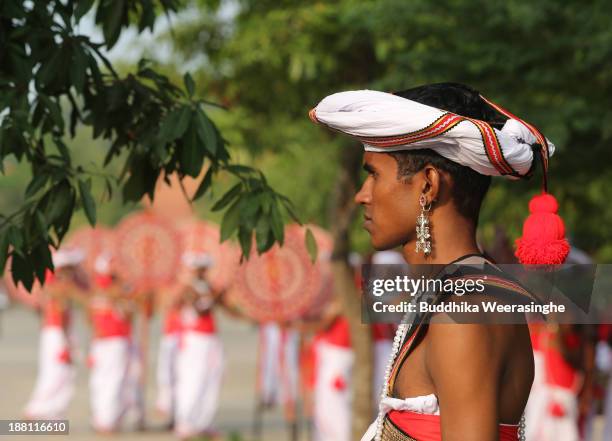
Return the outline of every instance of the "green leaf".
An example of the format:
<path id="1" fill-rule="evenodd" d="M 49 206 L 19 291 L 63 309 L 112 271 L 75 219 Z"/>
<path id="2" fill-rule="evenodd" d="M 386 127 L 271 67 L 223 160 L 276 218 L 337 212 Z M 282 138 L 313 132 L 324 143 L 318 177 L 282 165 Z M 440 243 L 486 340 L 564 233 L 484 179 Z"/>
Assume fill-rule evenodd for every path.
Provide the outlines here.
<path id="1" fill-rule="evenodd" d="M 226 211 L 224 215 L 221 223 L 220 234 L 220 238 L 221 242 L 222 242 L 229 238 L 239 226 L 240 222 L 241 212 L 241 200 L 239 199 Z"/>
<path id="2" fill-rule="evenodd" d="M 86 76 L 87 63 L 87 59 L 86 55 L 80 45 L 76 44 L 73 46 L 72 61 L 70 68 L 70 78 L 75 88 L 79 93 L 83 92 Z"/>
<path id="3" fill-rule="evenodd" d="M 34 195 L 45 186 L 50 175 L 41 173 L 34 176 L 34 177 L 30 182 L 26 189 L 25 193 L 26 199 Z"/>
<path id="4" fill-rule="evenodd" d="M 48 226 L 42 212 L 38 210 L 35 211 L 35 215 L 36 227 L 38 228 L 38 232 L 40 236 L 46 240 L 48 240 Z"/>
<path id="5" fill-rule="evenodd" d="M 306 229 L 305 239 L 305 243 L 310 257 L 312 262 L 314 263 L 316 261 L 318 252 L 318 247 L 316 241 L 312 232 L 310 228 Z"/>
<path id="6" fill-rule="evenodd" d="M 175 139 L 180 137 L 184 134 L 187 129 L 192 118 L 192 112 L 191 108 L 187 106 L 183 106 L 179 111 L 177 124 L 175 126 L 172 131 L 172 138 Z"/>
<path id="7" fill-rule="evenodd" d="M 45 217 L 48 222 L 55 225 L 57 221 L 65 216 L 67 210 L 69 210 L 72 188 L 67 180 L 63 179 L 60 183 L 48 190 L 49 198 L 45 213 Z"/>
<path id="8" fill-rule="evenodd" d="M 152 168 L 145 157 L 135 156 L 130 161 L 130 174 L 128 179 L 123 186 L 122 194 L 125 201 L 131 201 L 138 202 L 146 193 L 150 193 L 154 187 L 158 177 L 159 173 Z"/>
<path id="9" fill-rule="evenodd" d="M 176 109 L 168 113 L 163 120 L 160 127 L 159 136 L 164 142 L 168 141 L 172 141 L 182 136 L 187 128 L 191 118 L 191 110 L 188 106 L 184 106 L 179 109 Z"/>
<path id="10" fill-rule="evenodd" d="M 23 235 L 21 229 L 20 229 L 14 225 L 10 225 L 7 236 L 9 241 L 18 252 L 22 252 L 23 242 Z"/>
<path id="11" fill-rule="evenodd" d="M 281 246 L 284 242 L 284 227 L 278 204 L 275 200 L 271 206 L 270 215 L 271 213 L 270 221 L 272 230 L 275 238 Z"/>
<path id="12" fill-rule="evenodd" d="M 260 210 L 261 204 L 260 199 L 258 194 L 248 193 L 244 195 L 244 197 L 241 209 L 242 224 L 248 228 L 255 228 L 257 221 L 258 217 L 257 215 Z"/>
<path id="13" fill-rule="evenodd" d="M 181 166 L 181 170 L 186 174 L 192 177 L 197 177 L 200 173 L 203 162 L 203 153 L 199 148 L 197 140 L 196 130 L 191 123 L 182 139 L 182 145 L 180 158 Z"/>
<path id="14" fill-rule="evenodd" d="M 13 281 L 17 284 L 21 282 L 27 291 L 31 291 L 33 285 L 34 279 L 34 269 L 31 264 L 29 259 L 25 258 L 18 254 L 14 253 L 12 255 L 12 260 L 11 269 Z"/>
<path id="15" fill-rule="evenodd" d="M 94 200 L 91 194 L 91 183 L 89 182 L 87 183 L 79 179 L 78 183 L 81 200 L 85 213 L 89 222 L 91 226 L 95 226 L 96 222 L 96 205 Z"/>
<path id="16" fill-rule="evenodd" d="M 102 24 L 104 38 L 108 49 L 112 48 L 116 44 L 121 32 L 121 27 L 123 19 L 125 6 L 125 0 L 114 0 L 111 4 L 106 6 L 108 14 Z"/>
<path id="17" fill-rule="evenodd" d="M 284 207 L 288 213 L 291 218 L 297 223 L 302 226 L 302 223 L 297 215 L 294 210 L 292 202 L 289 199 L 285 198 L 281 198 Z"/>
<path id="18" fill-rule="evenodd" d="M 219 142 L 217 133 L 212 122 L 204 113 L 200 108 L 196 112 L 196 126 L 198 135 L 204 146 L 213 156 L 216 155 L 218 142 Z"/>
<path id="19" fill-rule="evenodd" d="M 72 187 L 69 187 L 67 194 L 67 198 L 65 202 L 65 206 L 58 216 L 53 222 L 53 226 L 56 234 L 59 241 L 61 241 L 69 229 L 75 207 L 76 201 L 76 194 Z"/>
<path id="20" fill-rule="evenodd" d="M 138 27 L 139 32 L 141 32 L 148 27 L 152 32 L 154 27 L 155 19 L 155 6 L 153 5 L 151 0 L 141 0 L 141 10 L 142 12 Z"/>
<path id="21" fill-rule="evenodd" d="M 59 105 L 56 101 L 51 100 L 47 95 L 41 94 L 40 93 L 39 97 L 49 112 L 51 116 L 53 122 L 62 132 L 64 129 L 64 121 L 62 115 L 61 109 Z"/>
<path id="22" fill-rule="evenodd" d="M 275 203 L 272 195 L 270 191 L 265 191 L 261 193 L 260 197 L 262 210 L 265 215 L 269 215 L 271 211 L 271 206 Z"/>
<path id="23" fill-rule="evenodd" d="M 258 218 L 256 229 L 256 236 L 257 252 L 260 254 L 269 248 L 271 227 L 269 219 L 262 215 Z"/>
<path id="24" fill-rule="evenodd" d="M 52 259 L 50 250 L 48 244 L 42 242 L 37 246 L 35 247 L 31 256 L 34 269 L 35 273 L 41 284 L 44 283 L 47 269 L 52 269 Z"/>
<path id="25" fill-rule="evenodd" d="M 241 193 L 242 187 L 242 183 L 238 183 L 235 185 L 223 195 L 221 199 L 215 203 L 211 209 L 213 211 L 217 211 L 222 209 L 230 203 Z"/>
<path id="26" fill-rule="evenodd" d="M 57 75 L 65 66 L 62 66 L 62 51 L 58 47 L 54 46 L 48 49 L 53 53 L 50 59 L 43 63 L 37 73 L 38 80 L 42 86 L 46 86 L 52 83 Z"/>
<path id="27" fill-rule="evenodd" d="M 93 5 L 95 0 L 78 0 L 78 4 L 74 12 L 75 19 L 77 22 L 90 10 Z"/>
<path id="28" fill-rule="evenodd" d="M 9 243 L 8 230 L 4 230 L 0 235 L 0 274 L 4 274 L 5 265 L 8 258 L 9 252 Z"/>
<path id="29" fill-rule="evenodd" d="M 252 231 L 248 229 L 244 228 L 240 228 L 238 235 L 239 241 L 243 255 L 248 259 L 251 251 L 252 241 Z"/>
<path id="30" fill-rule="evenodd" d="M 190 73 L 186 72 L 184 76 L 184 83 L 189 96 L 190 97 L 194 96 L 195 90 L 195 84 L 192 77 L 191 77 Z"/>
<path id="31" fill-rule="evenodd" d="M 213 169 L 212 165 L 207 171 L 205 175 L 192 198 L 192 202 L 198 199 L 207 192 L 211 185 L 212 181 Z"/>
<path id="32" fill-rule="evenodd" d="M 113 191 L 113 186 L 111 181 L 109 178 L 105 178 L 105 188 L 107 195 L 107 200 L 111 200 L 112 199 Z"/>
<path id="33" fill-rule="evenodd" d="M 69 165 L 70 165 L 71 161 L 71 156 L 67 146 L 66 145 L 62 140 L 58 138 L 54 138 L 54 142 L 58 150 L 65 162 Z"/>

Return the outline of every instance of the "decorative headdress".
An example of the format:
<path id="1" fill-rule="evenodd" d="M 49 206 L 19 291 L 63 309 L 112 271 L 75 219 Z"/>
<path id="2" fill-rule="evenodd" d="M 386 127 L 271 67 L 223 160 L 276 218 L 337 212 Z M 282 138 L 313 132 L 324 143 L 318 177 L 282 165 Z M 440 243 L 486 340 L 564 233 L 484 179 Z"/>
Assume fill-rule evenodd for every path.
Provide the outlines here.
<path id="1" fill-rule="evenodd" d="M 562 219 L 557 215 L 558 205 L 554 197 L 548 193 L 547 182 L 548 163 L 556 147 L 534 126 L 519 118 L 480 95 L 484 103 L 508 118 L 500 130 L 486 121 L 457 114 L 411 100 L 394 94 L 369 90 L 360 90 L 336 93 L 326 97 L 308 114 L 313 121 L 360 140 L 367 152 L 389 152 L 416 149 L 431 149 L 450 160 L 470 168 L 483 175 L 504 176 L 513 180 L 532 176 L 537 161 L 541 162 L 543 173 L 543 191 L 531 200 L 529 206 L 531 214 L 524 223 L 522 238 L 516 241 L 516 255 L 521 263 L 532 264 L 562 264 L 569 251 Z"/>

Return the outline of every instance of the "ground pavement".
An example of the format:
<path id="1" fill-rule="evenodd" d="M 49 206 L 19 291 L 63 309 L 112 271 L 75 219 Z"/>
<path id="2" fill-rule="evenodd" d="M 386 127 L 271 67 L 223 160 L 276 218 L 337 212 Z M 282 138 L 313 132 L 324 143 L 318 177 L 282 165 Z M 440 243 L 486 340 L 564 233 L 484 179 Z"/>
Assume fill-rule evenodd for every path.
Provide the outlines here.
<path id="1" fill-rule="evenodd" d="M 225 350 L 226 362 L 226 372 L 222 389 L 220 406 L 216 421 L 218 429 L 224 436 L 220 439 L 230 441 L 251 441 L 254 409 L 254 393 L 256 358 L 257 329 L 247 323 L 220 317 L 218 322 Z M 0 312 L 0 419 L 11 419 L 19 417 L 33 387 L 36 371 L 38 343 L 38 318 L 34 313 L 21 307 L 13 307 Z M 1 439 L 48 441 L 60 441 L 65 438 L 71 441 L 126 440 L 158 441 L 175 439 L 172 433 L 163 430 L 163 420 L 154 412 L 154 364 L 160 327 L 158 322 L 153 322 L 151 328 L 149 367 L 146 397 L 147 405 L 147 430 L 143 432 L 132 432 L 128 421 L 125 431 L 115 436 L 96 436 L 89 428 L 89 408 L 87 382 L 86 349 L 89 332 L 83 320 L 82 314 L 78 314 L 74 323 L 79 350 L 76 359 L 78 370 L 77 390 L 67 415 L 70 422 L 70 434 L 66 437 L 60 436 L 12 437 L 0 436 Z M 272 410 L 265 413 L 262 441 L 284 441 L 290 439 L 279 410 Z M 301 441 L 306 441 L 306 434 L 302 433 Z"/>
<path id="2" fill-rule="evenodd" d="M 222 389 L 220 406 L 216 421 L 222 441 L 251 441 L 254 405 L 257 329 L 252 325 L 217 315 L 220 334 L 224 345 L 226 360 L 226 372 Z M 38 317 L 31 311 L 19 306 L 0 311 L 0 419 L 11 419 L 19 417 L 33 387 L 36 371 L 38 343 Z M 128 420 L 124 431 L 114 436 L 96 436 L 88 426 L 89 410 L 87 382 L 86 351 L 89 332 L 81 314 L 77 314 L 75 322 L 75 334 L 79 350 L 75 359 L 78 367 L 77 380 L 77 390 L 67 416 L 70 422 L 70 433 L 67 437 L 41 435 L 34 437 L 16 436 L 12 437 L 0 436 L 1 439 L 48 441 L 59 441 L 66 439 L 73 441 L 99 441 L 113 439 L 120 441 L 140 440 L 145 441 L 174 440 L 174 435 L 163 429 L 164 421 L 154 412 L 154 365 L 160 326 L 156 320 L 151 325 L 148 380 L 146 393 L 147 409 L 147 430 L 143 432 L 132 431 Z M 282 419 L 279 409 L 265 413 L 262 441 L 287 441 L 291 439 Z M 306 431 L 302 429 L 299 441 L 307 441 Z M 601 432 L 601 421 L 596 422 L 596 432 Z"/>

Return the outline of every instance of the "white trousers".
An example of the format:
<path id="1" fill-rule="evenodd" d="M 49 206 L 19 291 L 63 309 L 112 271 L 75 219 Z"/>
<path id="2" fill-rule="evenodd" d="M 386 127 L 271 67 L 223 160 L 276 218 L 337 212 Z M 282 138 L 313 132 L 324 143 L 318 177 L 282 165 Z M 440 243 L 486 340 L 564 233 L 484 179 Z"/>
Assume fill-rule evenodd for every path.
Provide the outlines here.
<path id="1" fill-rule="evenodd" d="M 73 365 L 61 359 L 61 353 L 68 349 L 68 339 L 62 327 L 42 327 L 39 346 L 38 365 L 38 373 L 34 389 L 30 399 L 25 408 L 25 413 L 28 418 L 37 419 L 60 419 L 65 417 L 66 411 L 74 393 L 75 385 L 75 370 Z"/>
<path id="2" fill-rule="evenodd" d="M 125 414 L 134 406 L 140 414 L 142 410 L 139 376 L 139 365 L 136 352 L 128 337 L 110 337 L 95 339 L 91 342 L 90 354 L 92 361 L 89 384 L 90 388 L 90 402 L 92 418 L 92 424 L 95 429 L 101 431 L 114 431 L 118 429 Z"/>
<path id="3" fill-rule="evenodd" d="M 260 325 L 260 333 L 258 375 L 258 387 L 261 401 L 268 405 L 275 405 L 279 403 L 286 405 L 297 401 L 299 389 L 299 333 L 294 330 L 283 330 L 274 322 Z"/>
<path id="4" fill-rule="evenodd" d="M 526 430 L 526 441 L 579 441 L 578 420 L 578 408 L 577 393 L 572 390 L 551 385 L 545 383 L 545 364 L 544 355 L 538 351 L 534 351 L 534 380 L 525 412 Z M 564 416 L 556 416 L 551 413 L 550 409 L 555 402 L 564 410 Z"/>
<path id="5" fill-rule="evenodd" d="M 274 405 L 278 403 L 280 392 L 280 382 L 278 381 L 280 374 L 279 353 L 281 345 L 281 328 L 275 323 L 266 323 L 259 326 L 259 333 L 258 376 L 259 399 L 267 405 Z"/>
<path id="6" fill-rule="evenodd" d="M 354 361 L 354 355 L 351 349 L 330 344 L 326 342 L 319 342 L 316 347 L 316 357 L 317 361 L 314 394 L 314 413 L 313 417 L 314 427 L 314 441 L 350 441 L 351 423 L 351 402 L 352 392 L 350 387 L 352 370 Z"/>
<path id="7" fill-rule="evenodd" d="M 197 435 L 212 429 L 212 424 L 218 405 L 223 369 L 223 354 L 221 342 L 216 335 L 191 331 L 185 331 L 182 336 L 177 361 L 175 424 L 175 432 L 179 437 L 184 438 Z"/>
<path id="8" fill-rule="evenodd" d="M 178 332 L 170 334 L 163 334 L 160 341 L 157 364 L 157 390 L 156 407 L 158 411 L 165 415 L 173 415 L 175 402 L 176 372 L 176 363 L 178 354 L 179 336 Z"/>
<path id="9" fill-rule="evenodd" d="M 576 392 L 567 389 L 546 385 L 541 402 L 540 420 L 526 419 L 526 426 L 529 431 L 529 436 L 528 441 L 534 440 L 541 441 L 579 441 L 580 439 L 578 428 L 578 406 Z M 558 404 L 564 411 L 564 416 L 555 416 L 550 412 L 550 408 L 553 403 Z"/>

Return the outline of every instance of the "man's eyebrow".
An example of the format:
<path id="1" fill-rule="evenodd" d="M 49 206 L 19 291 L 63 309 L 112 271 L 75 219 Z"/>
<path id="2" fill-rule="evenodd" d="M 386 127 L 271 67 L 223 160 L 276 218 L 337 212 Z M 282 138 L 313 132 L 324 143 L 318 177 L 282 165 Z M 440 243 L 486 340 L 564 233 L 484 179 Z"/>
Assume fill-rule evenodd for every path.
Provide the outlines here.
<path id="1" fill-rule="evenodd" d="M 364 163 L 363 166 L 363 168 L 366 172 L 371 173 L 375 173 L 376 171 L 374 167 L 370 164 L 368 163 Z"/>

